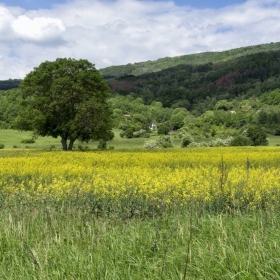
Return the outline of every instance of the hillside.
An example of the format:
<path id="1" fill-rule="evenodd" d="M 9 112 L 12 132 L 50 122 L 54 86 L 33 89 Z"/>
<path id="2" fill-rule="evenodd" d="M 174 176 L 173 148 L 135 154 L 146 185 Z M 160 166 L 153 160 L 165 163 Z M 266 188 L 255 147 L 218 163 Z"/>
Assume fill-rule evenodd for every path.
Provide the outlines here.
<path id="1" fill-rule="evenodd" d="M 143 74 L 139 76 L 124 76 L 108 82 L 113 92 L 122 95 L 126 95 L 131 94 L 135 97 L 141 97 L 147 105 L 155 101 L 161 102 L 164 107 L 184 107 L 189 110 L 197 110 L 203 113 L 211 100 L 213 104 L 222 99 L 231 100 L 236 99 L 241 100 L 245 98 L 257 97 L 266 92 L 280 88 L 280 51 L 268 51 L 244 56 L 223 62 L 210 63 L 197 65 L 182 64 L 153 73 Z"/>
<path id="2" fill-rule="evenodd" d="M 218 52 L 206 52 L 194 54 L 171 57 L 161 58 L 157 60 L 153 61 L 149 61 L 117 66 L 112 66 L 104 68 L 99 70 L 104 77 L 108 79 L 113 78 L 120 77 L 126 75 L 133 75 L 137 76 L 146 73 L 150 73 L 159 71 L 182 64 L 196 65 L 201 64 L 206 64 L 210 62 L 215 63 L 223 61 L 228 61 L 240 57 L 252 54 L 276 50 L 280 50 L 280 42 L 275 43 L 263 44 L 254 46 L 250 46 Z"/>

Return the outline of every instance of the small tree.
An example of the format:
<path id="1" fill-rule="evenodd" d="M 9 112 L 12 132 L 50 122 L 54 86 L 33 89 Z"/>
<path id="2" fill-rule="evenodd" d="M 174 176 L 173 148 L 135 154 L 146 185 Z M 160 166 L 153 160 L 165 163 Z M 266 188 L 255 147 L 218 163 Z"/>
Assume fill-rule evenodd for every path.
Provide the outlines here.
<path id="1" fill-rule="evenodd" d="M 179 113 L 174 115 L 173 115 L 170 120 L 170 123 L 173 129 L 176 130 L 180 128 L 184 125 L 184 120 L 185 116 L 184 113 Z"/>
<path id="2" fill-rule="evenodd" d="M 193 142 L 193 138 L 189 136 L 185 136 L 182 140 L 181 147 L 184 148 L 188 146 L 189 144 Z"/>
<path id="3" fill-rule="evenodd" d="M 250 125 L 246 132 L 246 136 L 252 141 L 252 145 L 255 146 L 264 146 L 268 145 L 267 135 L 264 131 L 261 126 L 255 125 Z"/>
<path id="4" fill-rule="evenodd" d="M 127 138 L 133 138 L 133 132 L 134 132 L 133 128 L 129 128 L 125 130 L 127 131 L 124 132 L 124 136 Z"/>
<path id="5" fill-rule="evenodd" d="M 167 135 L 169 132 L 169 126 L 166 124 L 162 124 L 158 126 L 158 134 Z"/>
<path id="6" fill-rule="evenodd" d="M 173 144 L 171 140 L 170 136 L 166 136 L 168 135 L 164 136 L 160 136 L 157 140 L 157 143 L 160 148 L 168 148 L 173 147 Z"/>
<path id="7" fill-rule="evenodd" d="M 84 60 L 78 60 L 72 59 L 60 58 L 53 62 L 45 62 L 41 64 L 26 76 L 22 81 L 20 85 L 23 101 L 21 111 L 17 120 L 17 127 L 24 130 L 33 130 L 36 135 L 57 137 L 60 136 L 63 150 L 72 150 L 74 141 L 79 140 L 84 141 L 104 139 L 106 141 L 113 138 L 112 128 L 113 126 L 112 116 L 113 112 L 107 102 L 110 90 L 107 84 L 91 62 Z"/>

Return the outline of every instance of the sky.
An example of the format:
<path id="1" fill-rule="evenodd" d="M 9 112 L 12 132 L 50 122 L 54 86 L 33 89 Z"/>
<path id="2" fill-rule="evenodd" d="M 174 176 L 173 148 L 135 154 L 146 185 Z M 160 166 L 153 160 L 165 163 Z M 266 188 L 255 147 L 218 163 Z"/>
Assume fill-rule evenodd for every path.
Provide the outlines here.
<path id="1" fill-rule="evenodd" d="M 182 55 L 210 51 L 220 51 L 247 46 L 280 41 L 280 0 L 184 0 L 55 0 L 0 0 L 0 80 L 22 78 L 36 67 L 46 60 L 53 61 L 57 58 L 64 57 L 79 59 L 86 59 L 95 64 L 97 69 L 113 65 L 119 65 Z"/>

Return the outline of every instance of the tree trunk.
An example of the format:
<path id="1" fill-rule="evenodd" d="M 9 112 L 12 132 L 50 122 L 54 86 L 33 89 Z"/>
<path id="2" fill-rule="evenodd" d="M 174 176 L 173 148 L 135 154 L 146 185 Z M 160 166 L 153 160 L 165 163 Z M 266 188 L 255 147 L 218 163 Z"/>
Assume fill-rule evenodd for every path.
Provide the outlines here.
<path id="1" fill-rule="evenodd" d="M 62 138 L 61 141 L 63 150 L 66 151 L 67 151 L 67 138 Z"/>
<path id="2" fill-rule="evenodd" d="M 70 142 L 68 146 L 68 150 L 72 150 L 75 139 L 70 139 Z"/>

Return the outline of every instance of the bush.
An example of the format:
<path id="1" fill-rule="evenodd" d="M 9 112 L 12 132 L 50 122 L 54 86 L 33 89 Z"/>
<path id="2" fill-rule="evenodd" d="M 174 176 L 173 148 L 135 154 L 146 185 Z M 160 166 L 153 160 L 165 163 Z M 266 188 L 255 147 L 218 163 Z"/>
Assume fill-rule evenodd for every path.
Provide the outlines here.
<path id="1" fill-rule="evenodd" d="M 168 125 L 164 124 L 163 124 L 159 126 L 158 127 L 158 132 L 157 130 L 158 134 L 163 135 L 168 135 L 169 131 L 169 129 Z"/>
<path id="2" fill-rule="evenodd" d="M 280 126 L 279 126 L 275 128 L 274 133 L 275 136 L 280 136 Z"/>
<path id="3" fill-rule="evenodd" d="M 0 149 L 4 149 L 5 145 L 4 144 L 0 144 Z"/>
<path id="4" fill-rule="evenodd" d="M 173 147 L 173 145 L 170 137 L 168 136 L 161 136 L 156 140 L 160 148 L 168 148 Z"/>
<path id="5" fill-rule="evenodd" d="M 181 143 L 181 147 L 184 148 L 191 144 L 193 141 L 192 137 L 188 136 L 185 136 L 182 141 Z"/>
<path id="6" fill-rule="evenodd" d="M 234 138 L 231 136 L 225 139 L 218 138 L 214 140 L 212 140 L 209 144 L 210 147 L 223 147 L 230 146 L 232 141 L 233 141 Z"/>
<path id="7" fill-rule="evenodd" d="M 246 132 L 246 136 L 251 139 L 253 147 L 254 146 L 267 146 L 268 144 L 267 135 L 261 127 L 257 125 L 253 125 L 249 127 Z"/>
<path id="8" fill-rule="evenodd" d="M 107 147 L 107 142 L 105 140 L 101 139 L 100 139 L 98 143 L 98 149 L 106 149 Z"/>
<path id="9" fill-rule="evenodd" d="M 150 141 L 145 141 L 144 146 L 144 148 L 149 148 L 147 149 L 152 148 L 159 148 L 159 146 L 156 140 L 148 140 Z"/>
<path id="10" fill-rule="evenodd" d="M 133 138 L 133 132 L 134 132 L 132 128 L 127 128 L 129 129 L 125 130 L 124 134 L 124 138 L 125 137 L 130 139 L 131 138 Z"/>
<path id="11" fill-rule="evenodd" d="M 21 143 L 30 144 L 35 143 L 35 141 L 32 137 L 32 139 L 25 139 L 21 140 Z"/>
<path id="12" fill-rule="evenodd" d="M 197 142 L 192 142 L 187 146 L 190 147 L 224 147 L 231 146 L 231 144 L 234 138 L 231 136 L 227 137 L 229 138 L 224 139 L 218 138 L 207 143 L 205 142 L 195 143 Z"/>
<path id="13" fill-rule="evenodd" d="M 78 150 L 83 151 L 84 149 L 82 145 L 78 145 Z"/>
<path id="14" fill-rule="evenodd" d="M 88 151 L 90 149 L 89 146 L 86 146 L 78 145 L 78 150 L 83 151 Z"/>
<path id="15" fill-rule="evenodd" d="M 162 136 L 155 140 L 145 141 L 144 146 L 146 148 L 168 148 L 173 147 L 173 145 L 169 136 Z"/>
<path id="16" fill-rule="evenodd" d="M 247 137 L 245 137 L 241 135 L 237 136 L 232 140 L 232 141 L 230 145 L 233 146 L 251 146 L 252 143 L 251 139 L 250 139 Z"/>
<path id="17" fill-rule="evenodd" d="M 201 143 L 196 142 L 192 142 L 187 146 L 190 147 L 209 147 L 209 145 L 205 142 L 199 142 Z"/>
<path id="18" fill-rule="evenodd" d="M 133 132 L 133 138 L 142 138 L 140 137 L 145 138 L 149 138 L 150 136 L 150 134 L 144 129 L 140 129 L 139 131 Z"/>

